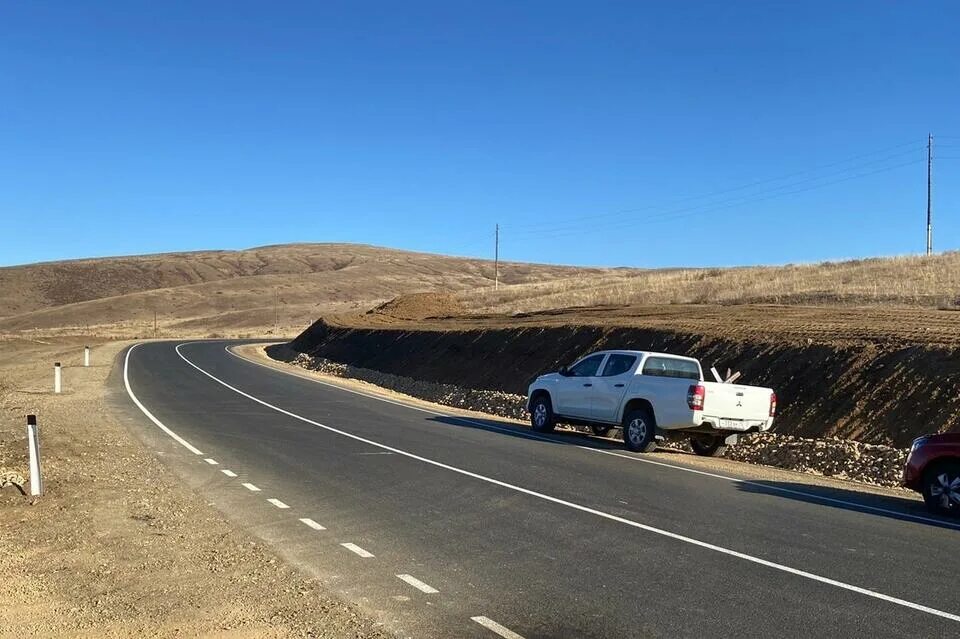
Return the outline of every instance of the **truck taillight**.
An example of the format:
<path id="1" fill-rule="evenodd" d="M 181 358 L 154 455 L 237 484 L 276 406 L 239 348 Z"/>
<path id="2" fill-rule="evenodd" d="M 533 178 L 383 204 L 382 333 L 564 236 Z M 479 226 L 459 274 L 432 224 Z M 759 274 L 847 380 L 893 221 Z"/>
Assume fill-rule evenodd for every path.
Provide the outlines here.
<path id="1" fill-rule="evenodd" d="M 777 397 L 775 393 L 771 393 L 770 399 L 769 414 L 770 417 L 774 417 L 776 411 L 777 403 Z"/>
<path id="2" fill-rule="evenodd" d="M 687 398 L 688 406 L 691 410 L 703 410 L 705 395 L 705 387 L 701 385 L 691 385 L 688 390 Z"/>

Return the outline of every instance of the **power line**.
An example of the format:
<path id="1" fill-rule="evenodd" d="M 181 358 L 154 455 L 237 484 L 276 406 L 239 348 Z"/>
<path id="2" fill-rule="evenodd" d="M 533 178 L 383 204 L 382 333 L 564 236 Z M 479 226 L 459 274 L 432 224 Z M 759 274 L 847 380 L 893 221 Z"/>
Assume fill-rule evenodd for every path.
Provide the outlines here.
<path id="1" fill-rule="evenodd" d="M 842 160 L 779 176 L 756 181 L 741 185 L 704 194 L 684 197 L 673 201 L 669 206 L 675 205 L 693 200 L 707 199 L 733 192 L 749 189 L 753 187 L 780 181 L 853 162 L 860 159 L 888 153 L 909 146 L 913 148 L 849 167 L 818 177 L 808 178 L 798 183 L 802 183 L 845 172 L 921 151 L 924 147 L 919 139 L 846 158 Z M 606 218 L 661 208 L 659 205 L 649 205 L 641 207 L 573 217 L 565 219 L 556 220 L 561 224 L 568 221 Z M 540 226 L 536 223 L 516 226 L 506 225 L 509 230 L 518 231 Z"/>
<path id="2" fill-rule="evenodd" d="M 920 159 L 907 162 L 844 178 L 791 191 L 771 194 L 763 197 L 707 208 L 701 206 L 684 209 L 646 218 L 635 218 L 611 224 L 589 228 L 577 228 L 557 229 L 558 232 L 545 231 L 539 236 L 545 239 L 551 239 L 600 231 L 618 230 L 641 224 L 652 224 L 692 217 L 747 204 L 764 201 L 795 194 L 885 172 L 907 166 L 920 164 Z"/>

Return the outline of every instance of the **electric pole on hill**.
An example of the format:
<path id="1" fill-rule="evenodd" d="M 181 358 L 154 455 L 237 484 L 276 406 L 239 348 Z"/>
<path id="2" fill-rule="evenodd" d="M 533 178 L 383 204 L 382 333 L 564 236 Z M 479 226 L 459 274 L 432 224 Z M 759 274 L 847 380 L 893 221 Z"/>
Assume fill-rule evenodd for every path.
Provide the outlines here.
<path id="1" fill-rule="evenodd" d="M 932 134 L 928 134 L 927 188 L 927 216 L 926 239 L 926 253 L 928 256 L 932 254 L 932 149 L 933 141 Z"/>
<path id="2" fill-rule="evenodd" d="M 498 288 L 499 276 L 499 224 L 496 224 L 495 229 L 495 290 L 499 289 Z"/>

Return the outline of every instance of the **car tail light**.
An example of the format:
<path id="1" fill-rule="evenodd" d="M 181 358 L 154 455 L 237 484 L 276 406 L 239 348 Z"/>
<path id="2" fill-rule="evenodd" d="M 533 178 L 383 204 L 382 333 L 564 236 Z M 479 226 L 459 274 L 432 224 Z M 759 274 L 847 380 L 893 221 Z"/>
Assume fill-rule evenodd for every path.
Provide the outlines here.
<path id="1" fill-rule="evenodd" d="M 771 393 L 770 399 L 769 414 L 770 417 L 774 417 L 776 411 L 777 405 L 777 397 L 775 393 Z"/>
<path id="2" fill-rule="evenodd" d="M 701 385 L 691 385 L 688 390 L 687 398 L 688 406 L 691 410 L 703 410 L 705 395 L 705 387 Z"/>

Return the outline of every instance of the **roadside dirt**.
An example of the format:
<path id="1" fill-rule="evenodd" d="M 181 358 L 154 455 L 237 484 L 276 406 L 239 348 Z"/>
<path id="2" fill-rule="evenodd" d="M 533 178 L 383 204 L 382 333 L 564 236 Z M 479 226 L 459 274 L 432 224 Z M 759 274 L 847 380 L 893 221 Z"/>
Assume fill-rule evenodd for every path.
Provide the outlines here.
<path id="1" fill-rule="evenodd" d="M 53 343 L 6 339 L 0 343 L 0 466 L 27 475 L 25 413 L 38 414 L 46 494 L 33 504 L 11 487 L 0 489 L 0 583 L 6 599 L 0 609 L 0 637 L 218 637 L 314 637 L 351 638 L 387 636 L 352 606 L 330 595 L 319 582 L 297 572 L 183 486 L 111 416 L 106 404 L 107 378 L 122 342 L 93 342 L 93 367 L 82 368 L 82 340 L 60 339 Z M 52 361 L 64 362 L 64 394 L 52 394 Z"/>

